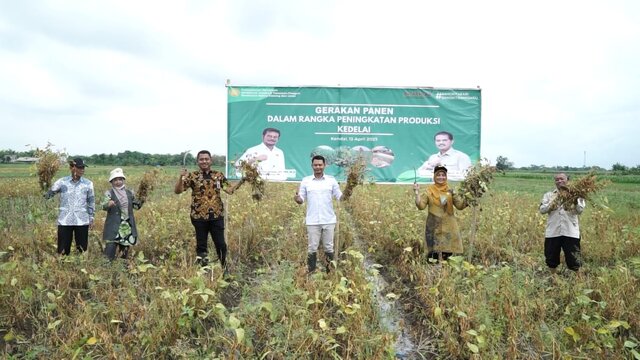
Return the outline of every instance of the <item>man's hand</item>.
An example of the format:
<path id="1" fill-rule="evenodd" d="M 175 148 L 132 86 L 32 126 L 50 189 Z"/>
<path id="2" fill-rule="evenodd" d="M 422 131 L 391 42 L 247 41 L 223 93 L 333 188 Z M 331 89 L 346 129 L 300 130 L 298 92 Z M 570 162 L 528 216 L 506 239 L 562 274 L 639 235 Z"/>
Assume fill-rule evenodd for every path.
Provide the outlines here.
<path id="1" fill-rule="evenodd" d="M 180 173 L 180 176 L 174 188 L 174 190 L 175 194 L 179 194 L 183 192 L 184 191 L 184 187 L 183 183 L 186 178 L 188 171 L 186 168 L 183 168 Z"/>
<path id="2" fill-rule="evenodd" d="M 559 205 L 559 199 L 557 194 L 555 194 L 553 198 L 552 198 L 550 203 L 549 208 L 550 211 L 554 211 L 554 210 L 558 209 Z"/>
<path id="3" fill-rule="evenodd" d="M 294 201 L 299 204 L 302 204 L 304 202 L 301 196 L 299 194 L 297 190 L 294 197 Z"/>

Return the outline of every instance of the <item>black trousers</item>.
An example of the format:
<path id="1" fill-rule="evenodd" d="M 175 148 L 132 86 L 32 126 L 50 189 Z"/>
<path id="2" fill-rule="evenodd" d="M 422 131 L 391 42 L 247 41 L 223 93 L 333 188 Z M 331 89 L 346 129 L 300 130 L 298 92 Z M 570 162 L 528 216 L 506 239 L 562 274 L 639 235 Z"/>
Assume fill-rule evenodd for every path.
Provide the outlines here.
<path id="1" fill-rule="evenodd" d="M 87 250 L 88 244 L 88 231 L 89 227 L 88 225 L 78 226 L 68 226 L 58 225 L 57 232 L 58 236 L 57 249 L 58 254 L 68 255 L 70 253 L 72 240 L 75 236 L 75 241 L 77 250 L 81 253 Z"/>
<path id="2" fill-rule="evenodd" d="M 211 234 L 221 266 L 225 267 L 226 261 L 227 247 L 224 236 L 224 217 L 220 217 L 212 220 L 191 220 L 192 223 L 195 229 L 196 237 L 196 255 L 204 259 L 208 253 L 208 236 Z"/>
<path id="3" fill-rule="evenodd" d="M 556 268 L 560 263 L 560 252 L 563 251 L 567 266 L 570 270 L 577 271 L 581 265 L 581 258 L 580 239 L 564 236 L 558 236 L 560 237 L 545 238 L 544 253 L 547 266 L 551 268 Z"/>

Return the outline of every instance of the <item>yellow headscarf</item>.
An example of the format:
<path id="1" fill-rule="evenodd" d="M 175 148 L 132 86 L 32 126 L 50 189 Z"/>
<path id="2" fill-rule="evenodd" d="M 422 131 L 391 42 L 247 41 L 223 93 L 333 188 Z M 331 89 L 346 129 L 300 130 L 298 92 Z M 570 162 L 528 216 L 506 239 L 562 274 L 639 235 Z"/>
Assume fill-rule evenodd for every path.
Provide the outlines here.
<path id="1" fill-rule="evenodd" d="M 427 187 L 427 193 L 429 197 L 429 202 L 442 206 L 441 201 L 441 197 L 443 194 L 447 198 L 445 210 L 447 214 L 452 215 L 453 213 L 453 201 L 449 188 L 447 181 L 442 184 L 435 183 Z M 442 171 L 446 173 L 446 171 L 438 169 L 434 174 L 434 178 L 436 173 Z"/>

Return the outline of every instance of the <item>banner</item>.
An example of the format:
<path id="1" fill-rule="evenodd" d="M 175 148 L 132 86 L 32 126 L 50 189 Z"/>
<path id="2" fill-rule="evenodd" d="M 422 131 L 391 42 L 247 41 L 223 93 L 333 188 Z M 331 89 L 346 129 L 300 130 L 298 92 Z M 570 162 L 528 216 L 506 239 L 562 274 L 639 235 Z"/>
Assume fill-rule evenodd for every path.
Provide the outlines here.
<path id="1" fill-rule="evenodd" d="M 306 87 L 277 87 L 229 86 L 228 91 L 228 129 L 227 178 L 238 179 L 242 176 L 237 168 L 242 160 L 252 163 L 256 162 L 262 177 L 270 181 L 298 181 L 312 173 L 311 158 L 315 155 L 323 155 L 328 163 L 324 172 L 342 181 L 348 168 L 357 158 L 367 161 L 367 177 L 373 181 L 391 183 L 432 182 L 433 166 L 440 163 L 448 168 L 449 179 L 455 181 L 463 179 L 464 171 L 480 158 L 481 89 Z"/>

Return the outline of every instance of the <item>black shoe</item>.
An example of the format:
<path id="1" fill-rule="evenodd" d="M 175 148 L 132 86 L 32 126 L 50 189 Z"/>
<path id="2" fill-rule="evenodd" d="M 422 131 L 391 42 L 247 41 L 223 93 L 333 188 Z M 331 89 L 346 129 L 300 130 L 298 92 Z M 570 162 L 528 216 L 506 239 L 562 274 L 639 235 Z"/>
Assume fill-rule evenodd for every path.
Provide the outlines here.
<path id="1" fill-rule="evenodd" d="M 207 256 L 207 254 L 198 254 L 196 258 L 196 264 L 202 267 L 204 267 L 208 265 L 209 264 Z"/>

